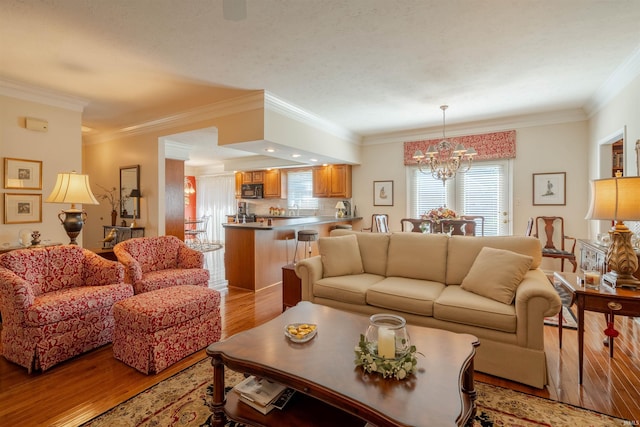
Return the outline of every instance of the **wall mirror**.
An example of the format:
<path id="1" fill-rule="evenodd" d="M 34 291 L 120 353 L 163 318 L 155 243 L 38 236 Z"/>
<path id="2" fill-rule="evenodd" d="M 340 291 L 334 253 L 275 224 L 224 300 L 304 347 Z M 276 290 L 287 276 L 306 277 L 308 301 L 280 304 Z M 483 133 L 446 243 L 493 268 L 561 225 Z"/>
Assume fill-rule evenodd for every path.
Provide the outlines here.
<path id="1" fill-rule="evenodd" d="M 120 193 L 121 207 L 120 218 L 134 218 L 134 212 L 135 214 L 135 218 L 140 218 L 140 204 L 139 197 L 130 197 L 131 191 L 135 189 L 139 189 L 139 179 L 140 165 L 136 165 L 132 166 L 120 167 Z"/>

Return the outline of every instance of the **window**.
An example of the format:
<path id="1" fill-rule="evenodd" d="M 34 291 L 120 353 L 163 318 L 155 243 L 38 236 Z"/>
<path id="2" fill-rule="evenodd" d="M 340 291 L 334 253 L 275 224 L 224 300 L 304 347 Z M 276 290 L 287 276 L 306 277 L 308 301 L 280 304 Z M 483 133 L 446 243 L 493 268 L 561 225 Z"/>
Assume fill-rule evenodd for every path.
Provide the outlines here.
<path id="1" fill-rule="evenodd" d="M 418 218 L 428 210 L 445 205 L 460 214 L 469 215 L 479 215 L 485 217 L 485 235 L 508 235 L 510 230 L 508 218 L 509 196 L 509 161 L 504 159 L 499 161 L 486 161 L 474 163 L 469 171 L 457 175 L 455 179 L 447 181 L 445 185 L 440 181 L 427 174 L 421 173 L 417 167 L 408 167 L 409 214 L 414 218 Z"/>
<path id="2" fill-rule="evenodd" d="M 289 209 L 296 205 L 299 210 L 300 209 L 317 210 L 319 205 L 318 199 L 313 197 L 313 181 L 312 173 L 312 169 L 305 170 L 288 171 L 287 178 Z"/>

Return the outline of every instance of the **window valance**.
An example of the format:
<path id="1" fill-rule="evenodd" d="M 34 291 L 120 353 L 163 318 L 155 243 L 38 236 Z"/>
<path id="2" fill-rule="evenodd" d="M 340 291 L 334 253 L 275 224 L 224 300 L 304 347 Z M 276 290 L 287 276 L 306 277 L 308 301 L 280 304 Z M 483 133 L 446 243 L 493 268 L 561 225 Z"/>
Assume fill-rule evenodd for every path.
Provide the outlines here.
<path id="1" fill-rule="evenodd" d="M 516 157 L 516 130 L 455 137 L 449 137 L 446 139 L 454 145 L 460 143 L 467 147 L 472 147 L 479 153 L 475 156 L 474 161 L 501 159 L 508 159 Z M 429 146 L 439 143 L 443 138 L 436 139 L 406 142 L 404 144 L 404 165 L 417 165 L 416 161 L 412 157 L 416 150 L 422 150 L 422 152 L 426 152 Z"/>

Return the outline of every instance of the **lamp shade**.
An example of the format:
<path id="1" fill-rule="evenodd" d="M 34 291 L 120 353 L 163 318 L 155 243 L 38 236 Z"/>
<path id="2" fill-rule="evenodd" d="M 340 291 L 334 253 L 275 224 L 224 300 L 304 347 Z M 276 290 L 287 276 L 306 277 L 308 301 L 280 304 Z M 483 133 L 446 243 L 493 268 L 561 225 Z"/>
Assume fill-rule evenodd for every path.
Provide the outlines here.
<path id="1" fill-rule="evenodd" d="M 99 204 L 92 192 L 90 187 L 88 175 L 72 173 L 58 173 L 57 180 L 55 186 L 51 194 L 47 197 L 46 202 L 52 203 L 89 204 Z"/>
<path id="2" fill-rule="evenodd" d="M 139 189 L 132 189 L 130 195 L 128 196 L 134 198 L 138 198 L 142 197 Z"/>
<path id="3" fill-rule="evenodd" d="M 337 209 L 344 209 L 346 208 L 345 204 L 341 201 L 337 202 L 337 203 L 335 207 Z"/>
<path id="4" fill-rule="evenodd" d="M 591 203 L 585 219 L 624 221 L 628 221 L 640 220 L 640 177 L 617 177 L 613 178 L 600 179 L 591 181 Z"/>

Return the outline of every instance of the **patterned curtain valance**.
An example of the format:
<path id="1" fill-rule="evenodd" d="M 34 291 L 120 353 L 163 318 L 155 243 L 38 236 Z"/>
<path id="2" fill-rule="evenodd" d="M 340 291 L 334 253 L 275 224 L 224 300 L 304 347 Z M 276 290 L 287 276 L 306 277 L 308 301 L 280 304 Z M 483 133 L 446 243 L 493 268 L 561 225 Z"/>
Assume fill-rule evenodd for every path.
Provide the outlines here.
<path id="1" fill-rule="evenodd" d="M 502 132 L 454 137 L 449 137 L 446 139 L 454 145 L 460 143 L 467 147 L 472 147 L 479 153 L 474 157 L 474 161 L 490 160 L 495 159 L 508 159 L 516 157 L 516 130 Z M 437 139 L 407 142 L 404 143 L 404 165 L 416 165 L 417 163 L 412 157 L 415 151 L 419 149 L 426 153 L 429 146 L 440 142 L 442 138 Z"/>

